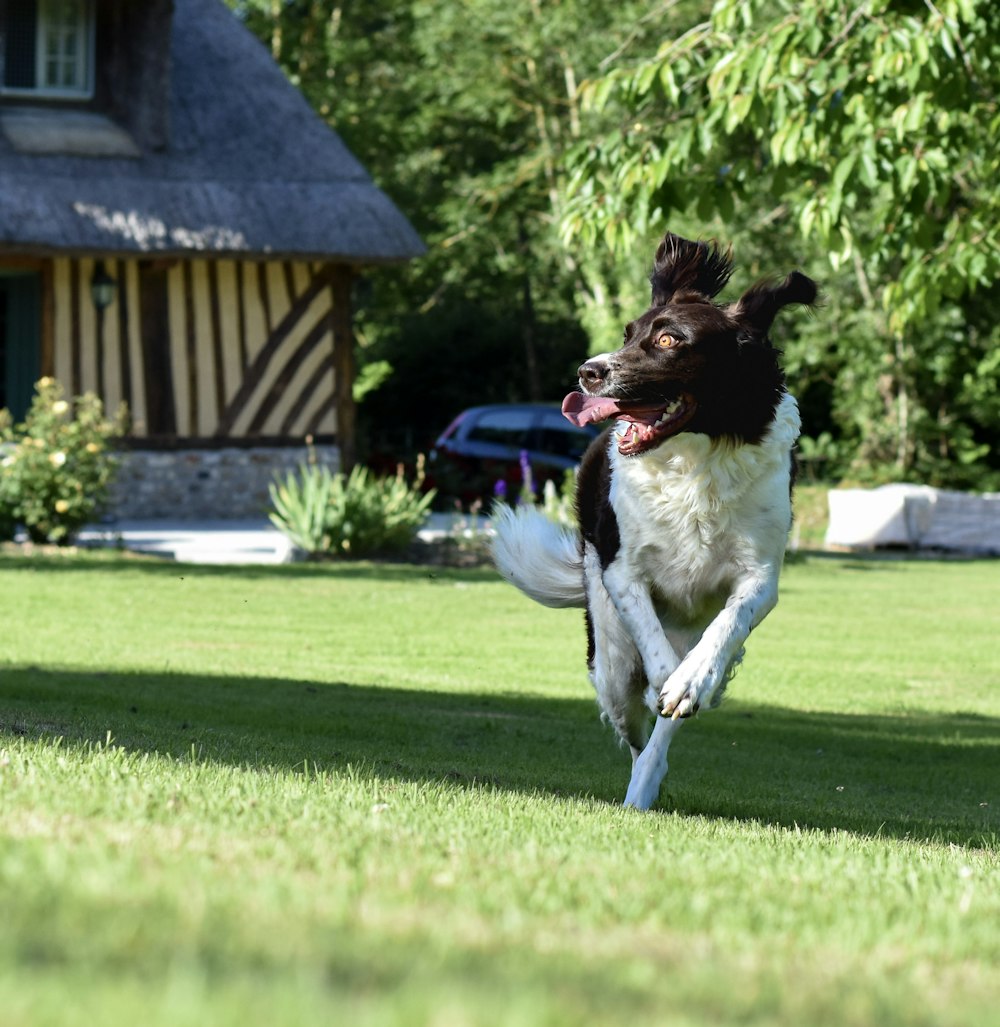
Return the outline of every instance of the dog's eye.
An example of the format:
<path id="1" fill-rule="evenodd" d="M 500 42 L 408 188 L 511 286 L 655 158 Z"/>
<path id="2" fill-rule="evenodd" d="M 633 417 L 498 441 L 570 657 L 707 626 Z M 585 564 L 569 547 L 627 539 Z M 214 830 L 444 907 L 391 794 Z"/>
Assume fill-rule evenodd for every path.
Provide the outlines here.
<path id="1" fill-rule="evenodd" d="M 659 333 L 654 340 L 656 347 L 663 349 L 671 347 L 677 343 L 677 339 L 668 333 Z"/>

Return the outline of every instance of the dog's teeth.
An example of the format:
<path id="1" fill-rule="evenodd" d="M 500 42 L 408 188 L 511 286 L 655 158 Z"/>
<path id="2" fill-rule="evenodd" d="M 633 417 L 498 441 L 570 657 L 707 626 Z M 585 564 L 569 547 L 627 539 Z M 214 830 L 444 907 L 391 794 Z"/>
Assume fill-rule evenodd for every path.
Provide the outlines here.
<path id="1" fill-rule="evenodd" d="M 676 412 L 680 405 L 679 401 L 675 400 L 665 408 L 664 412 L 660 416 L 655 423 L 656 426 L 661 426 L 667 422 Z"/>

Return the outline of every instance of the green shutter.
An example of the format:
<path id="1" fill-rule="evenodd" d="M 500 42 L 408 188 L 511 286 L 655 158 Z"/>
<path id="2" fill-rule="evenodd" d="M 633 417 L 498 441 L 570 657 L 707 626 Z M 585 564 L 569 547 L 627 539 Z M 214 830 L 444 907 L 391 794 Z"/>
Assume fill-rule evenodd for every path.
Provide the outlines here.
<path id="1" fill-rule="evenodd" d="M 0 276 L 0 350 L 3 356 L 0 368 L 2 404 L 7 406 L 16 421 L 23 419 L 31 401 L 34 385 L 40 374 L 40 284 L 38 275 L 24 274 Z"/>

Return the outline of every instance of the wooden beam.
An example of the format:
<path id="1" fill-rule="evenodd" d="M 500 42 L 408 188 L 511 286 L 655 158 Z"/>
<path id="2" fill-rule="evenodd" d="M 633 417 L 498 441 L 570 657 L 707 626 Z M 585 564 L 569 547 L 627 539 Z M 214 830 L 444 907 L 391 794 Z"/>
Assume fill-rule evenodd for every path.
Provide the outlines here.
<path id="1" fill-rule="evenodd" d="M 144 262 L 139 267 L 140 333 L 145 354 L 144 369 L 144 386 L 147 416 L 146 432 L 150 435 L 175 435 L 177 430 L 170 340 L 167 268 Z"/>
<path id="2" fill-rule="evenodd" d="M 336 437 L 340 452 L 341 470 L 348 473 L 354 465 L 356 460 L 356 410 L 353 397 L 354 373 L 354 343 L 351 292 L 353 273 L 348 266 L 335 266 L 331 286 L 333 300 L 331 314 L 333 342 L 334 397 L 336 417 Z"/>
<path id="3" fill-rule="evenodd" d="M 280 352 L 288 337 L 295 329 L 313 301 L 323 290 L 332 286 L 336 277 L 336 269 L 332 267 L 313 278 L 304 292 L 293 301 L 291 307 L 278 324 L 272 327 L 267 341 L 257 353 L 246 370 L 242 383 L 219 420 L 216 435 L 229 436 L 235 423 L 268 371 L 272 362 Z M 261 277 L 262 294 L 267 304 L 266 276 L 262 270 Z M 270 323 L 271 314 L 269 310 L 268 317 Z"/>
<path id="4" fill-rule="evenodd" d="M 41 301 L 39 369 L 42 377 L 55 377 L 54 332 L 55 300 L 53 265 L 52 260 L 45 260 L 41 265 Z"/>

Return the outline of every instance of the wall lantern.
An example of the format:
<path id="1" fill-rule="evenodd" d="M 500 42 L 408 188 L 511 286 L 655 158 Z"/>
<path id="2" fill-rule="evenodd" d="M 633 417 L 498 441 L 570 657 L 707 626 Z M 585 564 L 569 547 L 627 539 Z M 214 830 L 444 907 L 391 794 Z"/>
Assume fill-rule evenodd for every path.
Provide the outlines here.
<path id="1" fill-rule="evenodd" d="M 102 312 L 114 301 L 117 289 L 117 283 L 106 272 L 103 261 L 97 261 L 90 283 L 90 290 L 93 303 L 98 312 Z"/>

